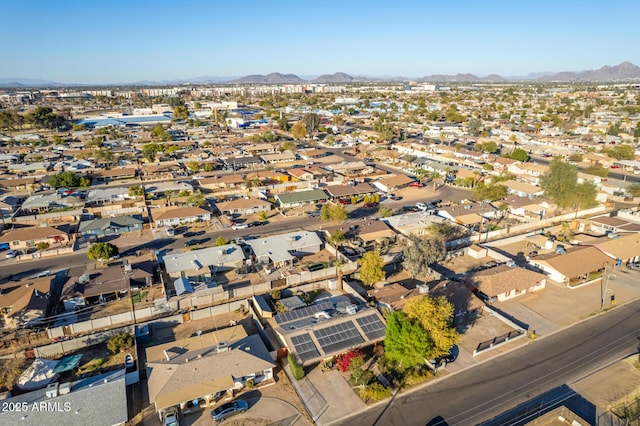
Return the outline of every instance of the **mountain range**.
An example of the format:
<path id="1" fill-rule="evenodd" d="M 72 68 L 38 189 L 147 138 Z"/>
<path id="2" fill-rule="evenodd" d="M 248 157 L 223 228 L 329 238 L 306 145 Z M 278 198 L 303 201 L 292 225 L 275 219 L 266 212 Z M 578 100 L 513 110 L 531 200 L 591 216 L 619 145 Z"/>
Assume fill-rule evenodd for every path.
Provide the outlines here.
<path id="1" fill-rule="evenodd" d="M 371 76 L 354 76 L 341 72 L 313 77 L 302 78 L 294 74 L 273 73 L 265 75 L 258 74 L 240 77 L 201 76 L 196 78 L 156 81 L 142 81 L 110 84 L 117 86 L 148 86 L 194 84 L 293 84 L 312 83 L 341 84 L 361 82 L 392 82 L 411 81 L 441 83 L 465 82 L 472 83 L 484 82 L 495 83 L 514 81 L 549 82 L 591 82 L 640 81 L 640 67 L 628 62 L 613 66 L 604 66 L 596 70 L 573 72 L 568 71 L 556 73 L 551 72 L 535 73 L 517 77 L 503 77 L 496 74 L 480 77 L 469 73 L 450 75 L 438 74 L 417 78 L 383 76 L 379 77 Z M 109 84 L 98 85 L 61 83 L 46 80 L 19 78 L 0 78 L 0 87 L 7 88 L 52 87 L 109 86 Z"/>

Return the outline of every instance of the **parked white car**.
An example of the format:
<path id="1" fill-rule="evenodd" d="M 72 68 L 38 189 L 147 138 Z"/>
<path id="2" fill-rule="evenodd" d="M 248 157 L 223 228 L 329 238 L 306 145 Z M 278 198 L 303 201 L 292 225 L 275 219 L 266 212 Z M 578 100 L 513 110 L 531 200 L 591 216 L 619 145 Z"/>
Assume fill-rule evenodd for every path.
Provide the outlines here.
<path id="1" fill-rule="evenodd" d="M 247 223 L 237 223 L 232 226 L 232 229 L 235 230 L 245 229 L 249 228 L 249 224 Z"/>
<path id="2" fill-rule="evenodd" d="M 14 250 L 8 250 L 5 255 L 6 259 L 13 258 L 15 258 L 19 253 L 18 251 Z"/>
<path id="3" fill-rule="evenodd" d="M 416 207 L 422 211 L 427 211 L 428 209 L 428 205 L 422 202 L 417 202 L 416 205 Z"/>

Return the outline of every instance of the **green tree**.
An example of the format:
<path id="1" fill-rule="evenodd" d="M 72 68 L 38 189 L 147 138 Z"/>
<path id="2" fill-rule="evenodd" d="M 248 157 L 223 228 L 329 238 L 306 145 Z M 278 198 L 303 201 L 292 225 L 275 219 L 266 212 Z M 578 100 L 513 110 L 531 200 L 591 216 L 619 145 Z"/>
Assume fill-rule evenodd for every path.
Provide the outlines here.
<path id="1" fill-rule="evenodd" d="M 381 218 L 385 218 L 390 217 L 393 215 L 393 211 L 391 208 L 384 206 L 379 209 L 378 214 L 379 214 Z"/>
<path id="2" fill-rule="evenodd" d="M 475 117 L 473 117 L 469 119 L 468 128 L 468 134 L 471 136 L 477 137 L 480 133 L 482 124 L 482 122 L 479 118 Z"/>
<path id="3" fill-rule="evenodd" d="M 143 157 L 147 160 L 147 162 L 151 163 L 155 162 L 156 156 L 156 155 L 161 148 L 160 145 L 154 143 L 151 143 L 143 145 L 142 150 Z"/>
<path id="4" fill-rule="evenodd" d="M 230 241 L 227 239 L 221 236 L 218 236 L 215 242 L 215 246 L 221 246 L 229 244 Z"/>
<path id="5" fill-rule="evenodd" d="M 384 279 L 385 277 L 383 258 L 375 251 L 367 251 L 358 261 L 359 266 L 360 264 L 359 279 L 366 285 L 371 285 Z"/>
<path id="6" fill-rule="evenodd" d="M 635 160 L 635 151 L 632 145 L 626 144 L 622 144 L 614 147 L 605 151 L 611 157 L 615 158 L 619 160 Z"/>
<path id="7" fill-rule="evenodd" d="M 452 321 L 454 312 L 454 307 L 444 296 L 436 297 L 425 296 L 408 300 L 403 308 L 403 311 L 409 320 L 420 325 L 427 333 L 433 345 L 428 358 L 431 359 L 442 356 L 447 354 L 452 347 L 459 342 L 460 336 L 452 325 Z"/>
<path id="8" fill-rule="evenodd" d="M 635 183 L 631 185 L 625 191 L 633 197 L 640 197 L 640 183 Z"/>
<path id="9" fill-rule="evenodd" d="M 277 123 L 279 130 L 284 131 L 289 131 L 290 127 L 288 121 L 284 115 L 278 119 L 277 122 Z"/>
<path id="10" fill-rule="evenodd" d="M 185 201 L 187 204 L 200 207 L 206 205 L 207 203 L 206 199 L 204 195 L 201 191 L 198 190 L 192 193 L 193 194 L 188 195 Z"/>
<path id="11" fill-rule="evenodd" d="M 152 135 L 159 139 L 163 141 L 168 141 L 172 140 L 172 138 L 170 134 L 166 131 L 162 124 L 158 123 L 150 131 Z"/>
<path id="12" fill-rule="evenodd" d="M 346 238 L 345 234 L 341 229 L 337 228 L 330 235 L 329 240 L 332 244 L 336 246 L 343 242 Z"/>
<path id="13" fill-rule="evenodd" d="M 186 120 L 188 117 L 189 111 L 188 113 L 188 108 L 184 105 L 178 105 L 173 108 L 173 119 L 176 120 Z"/>
<path id="14" fill-rule="evenodd" d="M 52 108 L 48 107 L 39 106 L 37 107 L 26 115 L 25 120 L 36 128 L 56 129 L 66 123 L 64 117 L 53 112 Z"/>
<path id="15" fill-rule="evenodd" d="M 475 150 L 482 152 L 489 153 L 494 153 L 498 151 L 498 146 L 495 142 L 491 141 L 488 141 L 488 142 L 476 144 L 475 146 Z"/>
<path id="16" fill-rule="evenodd" d="M 496 184 L 486 184 L 483 182 L 481 182 L 475 186 L 473 190 L 473 199 L 477 201 L 488 200 L 495 201 L 503 199 L 507 196 L 507 189 L 505 186 Z"/>
<path id="17" fill-rule="evenodd" d="M 117 334 L 110 337 L 107 343 L 107 348 L 111 353 L 115 354 L 123 352 L 130 348 L 134 346 L 134 340 L 132 335 L 126 331 L 122 331 Z"/>
<path id="18" fill-rule="evenodd" d="M 93 244 L 89 249 L 87 255 L 89 259 L 94 260 L 107 260 L 119 254 L 119 250 L 118 247 L 110 243 L 101 242 Z"/>
<path id="19" fill-rule="evenodd" d="M 197 161 L 191 161 L 187 163 L 187 168 L 188 168 L 190 172 L 194 173 L 199 171 L 201 166 L 201 163 Z"/>
<path id="20" fill-rule="evenodd" d="M 76 174 L 70 171 L 64 171 L 66 172 L 61 172 L 51 177 L 48 182 L 49 186 L 56 188 L 60 188 L 64 187 L 73 188 L 83 186 L 81 178 Z"/>
<path id="21" fill-rule="evenodd" d="M 115 158 L 112 151 L 111 151 L 107 149 L 103 149 L 101 148 L 95 152 L 95 157 L 98 161 L 106 164 L 110 164 L 114 162 Z"/>
<path id="22" fill-rule="evenodd" d="M 426 330 L 418 324 L 409 320 L 403 312 L 397 311 L 393 311 L 387 320 L 386 333 L 384 341 L 385 351 L 385 357 L 392 361 L 398 362 L 403 368 L 407 369 L 424 364 L 425 360 L 429 359 L 434 346 Z"/>
<path id="23" fill-rule="evenodd" d="M 139 186 L 132 186 L 128 188 L 128 195 L 131 197 L 143 198 L 145 194 L 144 188 L 143 188 Z"/>
<path id="24" fill-rule="evenodd" d="M 297 140 L 303 139 L 307 134 L 307 129 L 304 123 L 300 122 L 296 122 L 291 129 L 291 133 L 293 137 Z"/>
<path id="25" fill-rule="evenodd" d="M 540 177 L 540 187 L 544 190 L 546 195 L 550 197 L 560 207 L 568 207 L 573 205 L 576 186 L 577 184 L 577 171 L 576 167 L 563 161 L 560 157 L 555 157 L 549 165 L 549 171 Z"/>
<path id="26" fill-rule="evenodd" d="M 320 216 L 322 221 L 345 221 L 348 217 L 346 210 L 343 206 L 336 205 L 334 204 L 328 203 L 324 204 L 320 212 Z"/>
<path id="27" fill-rule="evenodd" d="M 72 129 L 75 131 L 81 131 L 86 130 L 86 126 L 84 124 L 78 123 L 76 123 L 72 125 Z"/>
<path id="28" fill-rule="evenodd" d="M 597 188 L 596 184 L 592 181 L 588 180 L 581 183 L 575 185 L 573 197 L 573 202 L 575 210 L 588 208 L 596 206 L 598 203 L 596 200 L 597 192 Z"/>
<path id="29" fill-rule="evenodd" d="M 288 359 L 288 363 L 293 376 L 297 380 L 301 380 L 305 375 L 304 369 L 300 363 L 298 361 L 297 357 L 293 353 L 289 353 L 287 359 Z"/>
<path id="30" fill-rule="evenodd" d="M 318 114 L 314 113 L 307 113 L 303 115 L 302 120 L 303 123 L 310 134 L 313 135 L 316 130 L 317 130 L 320 123 L 320 117 Z"/>
<path id="31" fill-rule="evenodd" d="M 293 142 L 289 141 L 285 141 L 278 148 L 280 152 L 283 152 L 288 150 L 290 151 L 294 150 L 296 146 Z"/>
<path id="32" fill-rule="evenodd" d="M 515 148 L 514 150 L 509 153 L 507 153 L 503 155 L 505 158 L 509 158 L 518 161 L 522 162 L 526 162 L 530 159 L 528 153 L 524 150 L 520 148 Z"/>
<path id="33" fill-rule="evenodd" d="M 446 252 L 445 240 L 442 236 L 434 234 L 421 237 L 410 235 L 406 241 L 403 248 L 403 258 L 402 267 L 413 277 L 425 277 L 431 274 L 431 270 L 430 265 L 443 259 Z"/>
<path id="34" fill-rule="evenodd" d="M 583 157 L 581 154 L 577 153 L 572 153 L 568 158 L 569 161 L 576 162 L 581 162 L 583 161 Z"/>
<path id="35" fill-rule="evenodd" d="M 595 164 L 591 166 L 590 166 L 584 170 L 585 173 L 598 176 L 603 178 L 608 176 L 609 172 L 609 169 L 599 164 Z"/>

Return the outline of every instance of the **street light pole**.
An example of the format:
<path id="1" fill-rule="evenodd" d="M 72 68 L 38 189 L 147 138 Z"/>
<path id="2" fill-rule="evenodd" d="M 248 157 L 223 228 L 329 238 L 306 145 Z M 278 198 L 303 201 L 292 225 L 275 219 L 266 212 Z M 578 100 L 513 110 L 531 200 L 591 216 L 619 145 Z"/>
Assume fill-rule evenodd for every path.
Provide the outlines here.
<path id="1" fill-rule="evenodd" d="M 610 264 L 608 263 L 610 262 L 604 262 L 603 265 L 603 269 L 600 282 L 600 308 L 601 312 L 603 310 L 604 302 L 604 290 L 603 286 L 604 282 L 604 276 L 606 273 L 606 265 Z M 607 287 L 608 285 L 608 279 L 607 281 Z"/>

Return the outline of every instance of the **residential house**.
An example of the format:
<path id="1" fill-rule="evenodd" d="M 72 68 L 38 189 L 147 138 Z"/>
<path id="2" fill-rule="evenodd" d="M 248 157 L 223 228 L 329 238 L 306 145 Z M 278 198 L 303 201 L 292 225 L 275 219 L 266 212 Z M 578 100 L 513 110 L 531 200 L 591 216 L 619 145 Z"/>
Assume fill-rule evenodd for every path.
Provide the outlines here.
<path id="1" fill-rule="evenodd" d="M 194 292 L 189 290 L 190 283 L 205 283 L 210 284 L 214 283 L 216 273 L 238 268 L 244 264 L 245 260 L 245 254 L 241 246 L 234 244 L 228 244 L 221 246 L 213 247 L 179 253 L 173 253 L 163 257 L 165 269 L 170 278 L 175 281 L 182 278 L 187 279 L 184 288 L 185 291 Z"/>
<path id="2" fill-rule="evenodd" d="M 247 244 L 252 248 L 254 259 L 261 264 L 272 264 L 276 267 L 291 266 L 296 259 L 301 258 L 307 255 L 319 252 L 322 248 L 323 242 L 315 232 L 309 231 L 298 231 L 285 234 L 276 235 L 257 239 L 248 240 Z"/>
<path id="3" fill-rule="evenodd" d="M 6 231 L 0 238 L 0 243 L 9 243 L 10 248 L 16 250 L 22 250 L 36 247 L 40 243 L 46 243 L 50 245 L 57 245 L 67 244 L 70 240 L 69 235 L 65 232 L 56 228 L 47 226 L 43 227 L 29 226 Z"/>
<path id="4" fill-rule="evenodd" d="M 167 226 L 174 226 L 186 223 L 205 221 L 211 220 L 211 213 L 203 208 L 197 207 L 184 207 L 180 208 L 174 208 L 158 211 L 161 209 L 152 209 L 152 217 L 156 227 Z"/>
<path id="5" fill-rule="evenodd" d="M 52 210 L 65 209 L 75 209 L 84 207 L 85 203 L 80 196 L 66 195 L 54 193 L 47 195 L 33 195 L 27 198 L 21 205 L 20 210 L 23 214 L 36 214 L 48 212 Z"/>
<path id="6" fill-rule="evenodd" d="M 389 175 L 382 178 L 372 183 L 372 185 L 382 191 L 387 193 L 391 193 L 397 190 L 408 186 L 415 180 L 403 174 L 398 175 Z"/>
<path id="7" fill-rule="evenodd" d="M 550 279 L 559 283 L 572 284 L 578 284 L 583 282 L 587 282 L 594 277 L 599 275 L 599 271 L 606 267 L 606 265 L 612 265 L 614 261 L 608 256 L 595 247 L 589 246 L 579 246 L 566 250 L 566 254 L 557 254 L 553 253 L 540 255 L 529 260 L 529 264 L 537 268 L 547 274 Z"/>
<path id="8" fill-rule="evenodd" d="M 431 213 L 433 212 L 417 212 L 399 215 L 396 215 L 382 219 L 386 223 L 394 230 L 406 236 L 414 235 L 417 236 L 423 236 L 427 234 L 429 226 L 435 223 L 438 224 L 443 223 L 447 220 L 439 216 Z"/>
<path id="9" fill-rule="evenodd" d="M 327 165 L 325 168 L 346 177 L 351 178 L 370 175 L 374 172 L 374 167 L 368 165 L 361 161 L 357 161 L 353 162 L 344 162 L 336 164 Z"/>
<path id="10" fill-rule="evenodd" d="M 515 195 L 519 197 L 530 197 L 530 198 L 543 195 L 544 191 L 542 188 L 528 184 L 527 183 L 515 180 L 500 181 L 497 185 L 501 185 L 507 188 L 507 193 Z"/>
<path id="11" fill-rule="evenodd" d="M 382 242 L 387 239 L 391 240 L 395 238 L 396 232 L 388 226 L 388 224 L 381 220 L 367 220 L 355 222 L 349 225 L 343 225 L 325 228 L 325 232 L 330 236 L 335 230 L 339 230 L 345 234 L 345 236 L 351 240 L 360 240 L 366 245 L 367 245 L 373 242 Z"/>
<path id="12" fill-rule="evenodd" d="M 66 310 L 72 310 L 78 307 L 99 303 L 127 298 L 132 287 L 144 287 L 152 284 L 153 278 L 153 265 L 149 262 L 142 262 L 135 264 L 115 264 L 102 269 L 86 270 L 80 275 L 72 271 L 63 287 L 60 298 L 64 305 Z"/>
<path id="13" fill-rule="evenodd" d="M 44 388 L 3 399 L 2 403 L 14 407 L 29 407 L 28 412 L 17 410 L 0 410 L 0 424 L 9 425 L 29 424 L 43 426 L 82 426 L 100 424 L 116 426 L 123 426 L 128 422 L 127 393 L 125 379 L 126 370 L 122 369 L 88 377 L 73 382 L 61 383 L 56 382 Z"/>
<path id="14" fill-rule="evenodd" d="M 16 191 L 25 191 L 29 192 L 33 191 L 32 187 L 36 186 L 37 179 L 34 177 L 26 177 L 22 178 L 16 177 L 9 178 L 0 179 L 0 188 L 5 190 Z"/>
<path id="15" fill-rule="evenodd" d="M 243 149 L 244 151 L 253 156 L 265 155 L 270 154 L 274 154 L 278 152 L 278 145 L 269 143 L 262 143 L 258 144 L 253 144 L 244 146 Z"/>
<path id="16" fill-rule="evenodd" d="M 260 156 L 265 163 L 273 164 L 282 163 L 290 163 L 296 161 L 296 155 L 289 151 L 284 151 L 286 152 L 271 154 L 265 154 Z"/>
<path id="17" fill-rule="evenodd" d="M 370 184 L 366 183 L 360 183 L 356 185 L 328 185 L 324 190 L 334 199 L 343 198 L 358 197 L 370 195 L 376 192 L 376 190 Z"/>
<path id="18" fill-rule="evenodd" d="M 89 190 L 86 195 L 85 202 L 87 206 L 96 206 L 113 203 L 120 203 L 129 200 L 134 200 L 136 196 L 129 196 L 129 187 L 111 187 L 107 188 L 102 188 Z"/>
<path id="19" fill-rule="evenodd" d="M 88 173 L 88 178 L 90 178 L 94 184 L 99 183 L 112 182 L 112 181 L 128 179 L 134 179 L 138 173 L 137 168 L 133 167 L 127 168 L 120 168 L 105 170 L 107 169 L 95 169 Z"/>
<path id="20" fill-rule="evenodd" d="M 540 219 L 546 216 L 547 212 L 552 206 L 548 201 L 540 198 L 534 201 L 528 198 L 510 195 L 502 202 L 508 206 L 508 213 L 516 216 L 527 217 L 533 219 Z"/>
<path id="21" fill-rule="evenodd" d="M 259 199 L 241 198 L 232 201 L 216 203 L 216 207 L 224 214 L 235 214 L 248 215 L 263 212 L 269 212 L 272 207 L 271 203 L 267 201 Z"/>
<path id="22" fill-rule="evenodd" d="M 180 340 L 146 348 L 146 354 L 149 397 L 158 414 L 175 407 L 185 414 L 212 406 L 224 397 L 233 397 L 236 392 L 246 386 L 249 380 L 253 386 L 273 379 L 274 362 L 268 350 L 258 335 L 248 335 L 242 326 L 235 326 Z"/>
<path id="23" fill-rule="evenodd" d="M 4 327 L 8 329 L 18 328 L 29 325 L 34 325 L 40 322 L 41 318 L 47 317 L 49 308 L 50 296 L 55 275 L 48 276 L 22 279 L 18 281 L 11 281 L 0 284 L 0 311 L 4 323 Z"/>
<path id="24" fill-rule="evenodd" d="M 276 194 L 275 197 L 277 202 L 281 208 L 290 208 L 313 203 L 323 202 L 329 199 L 329 197 L 324 190 L 317 189 L 309 190 Z"/>
<path id="25" fill-rule="evenodd" d="M 469 276 L 465 278 L 465 282 L 475 289 L 483 293 L 492 299 L 503 301 L 522 295 L 528 292 L 533 292 L 541 290 L 545 288 L 547 277 L 543 274 L 523 268 L 506 265 L 502 265 L 473 273 Z"/>
<path id="26" fill-rule="evenodd" d="M 488 203 L 469 203 L 452 206 L 443 207 L 438 210 L 438 215 L 456 223 L 461 225 L 471 227 L 485 221 L 485 220 L 498 217 L 499 211 L 490 204 Z"/>
<path id="27" fill-rule="evenodd" d="M 351 349 L 359 348 L 374 344 L 383 340 L 386 332 L 386 325 L 378 310 L 361 304 L 357 304 L 347 296 L 336 296 L 328 299 L 323 299 L 310 306 L 277 315 L 269 320 L 272 324 L 276 335 L 281 344 L 297 357 L 303 366 L 307 366 L 327 358 L 338 355 Z"/>
<path id="28" fill-rule="evenodd" d="M 428 293 L 430 297 L 443 297 L 451 303 L 454 309 L 453 314 L 453 325 L 463 324 L 476 318 L 483 312 L 484 304 L 481 300 L 474 296 L 466 284 L 461 282 L 445 280 L 430 284 Z"/>
<path id="29" fill-rule="evenodd" d="M 91 235 L 98 237 L 101 237 L 113 235 L 118 235 L 129 232 L 138 231 L 142 231 L 143 227 L 143 221 L 138 218 L 130 216 L 119 216 L 117 217 L 108 217 L 84 221 L 81 221 L 78 230 L 78 232 L 84 236 Z"/>
<path id="30" fill-rule="evenodd" d="M 636 233 L 640 232 L 640 224 L 620 217 L 602 216 L 590 218 L 591 224 L 591 229 L 595 231 L 599 231 L 603 233 L 625 234 L 626 233 Z"/>
<path id="31" fill-rule="evenodd" d="M 307 150 L 302 150 L 298 151 L 298 154 L 302 160 L 310 160 L 325 157 L 329 155 L 329 152 L 321 149 L 305 149 Z"/>
<path id="32" fill-rule="evenodd" d="M 207 177 L 202 179 L 198 179 L 199 185 L 203 188 L 208 189 L 214 191 L 221 190 L 225 190 L 240 189 L 245 187 L 246 185 L 245 179 L 241 175 L 237 174 L 232 174 L 228 175 L 219 175 L 211 177 Z"/>
<path id="33" fill-rule="evenodd" d="M 628 263 L 632 263 L 640 261 L 640 233 L 636 232 L 615 238 L 606 239 L 605 241 L 600 240 L 594 244 L 595 247 L 614 260 L 616 264 Z"/>
<path id="34" fill-rule="evenodd" d="M 509 167 L 509 166 L 514 165 L 518 166 L 517 165 L 521 163 L 517 160 L 515 160 L 508 158 L 502 157 L 498 157 L 490 164 L 493 166 L 494 170 L 501 172 L 502 171 L 507 171 Z"/>
<path id="35" fill-rule="evenodd" d="M 181 182 L 170 181 L 166 182 L 157 182 L 153 184 L 146 184 L 144 187 L 145 193 L 152 196 L 156 198 L 166 197 L 170 197 L 175 198 L 178 194 L 183 193 L 192 193 L 194 189 L 192 184 L 185 182 Z"/>
<path id="36" fill-rule="evenodd" d="M 263 160 L 259 157 L 248 156 L 244 157 L 235 157 L 224 159 L 225 164 L 228 170 L 238 170 L 248 168 L 255 168 L 259 167 L 263 165 Z"/>
<path id="37" fill-rule="evenodd" d="M 140 174 L 143 181 L 150 180 L 171 179 L 185 174 L 183 167 L 178 161 L 165 161 L 158 163 L 146 163 L 141 166 Z"/>

